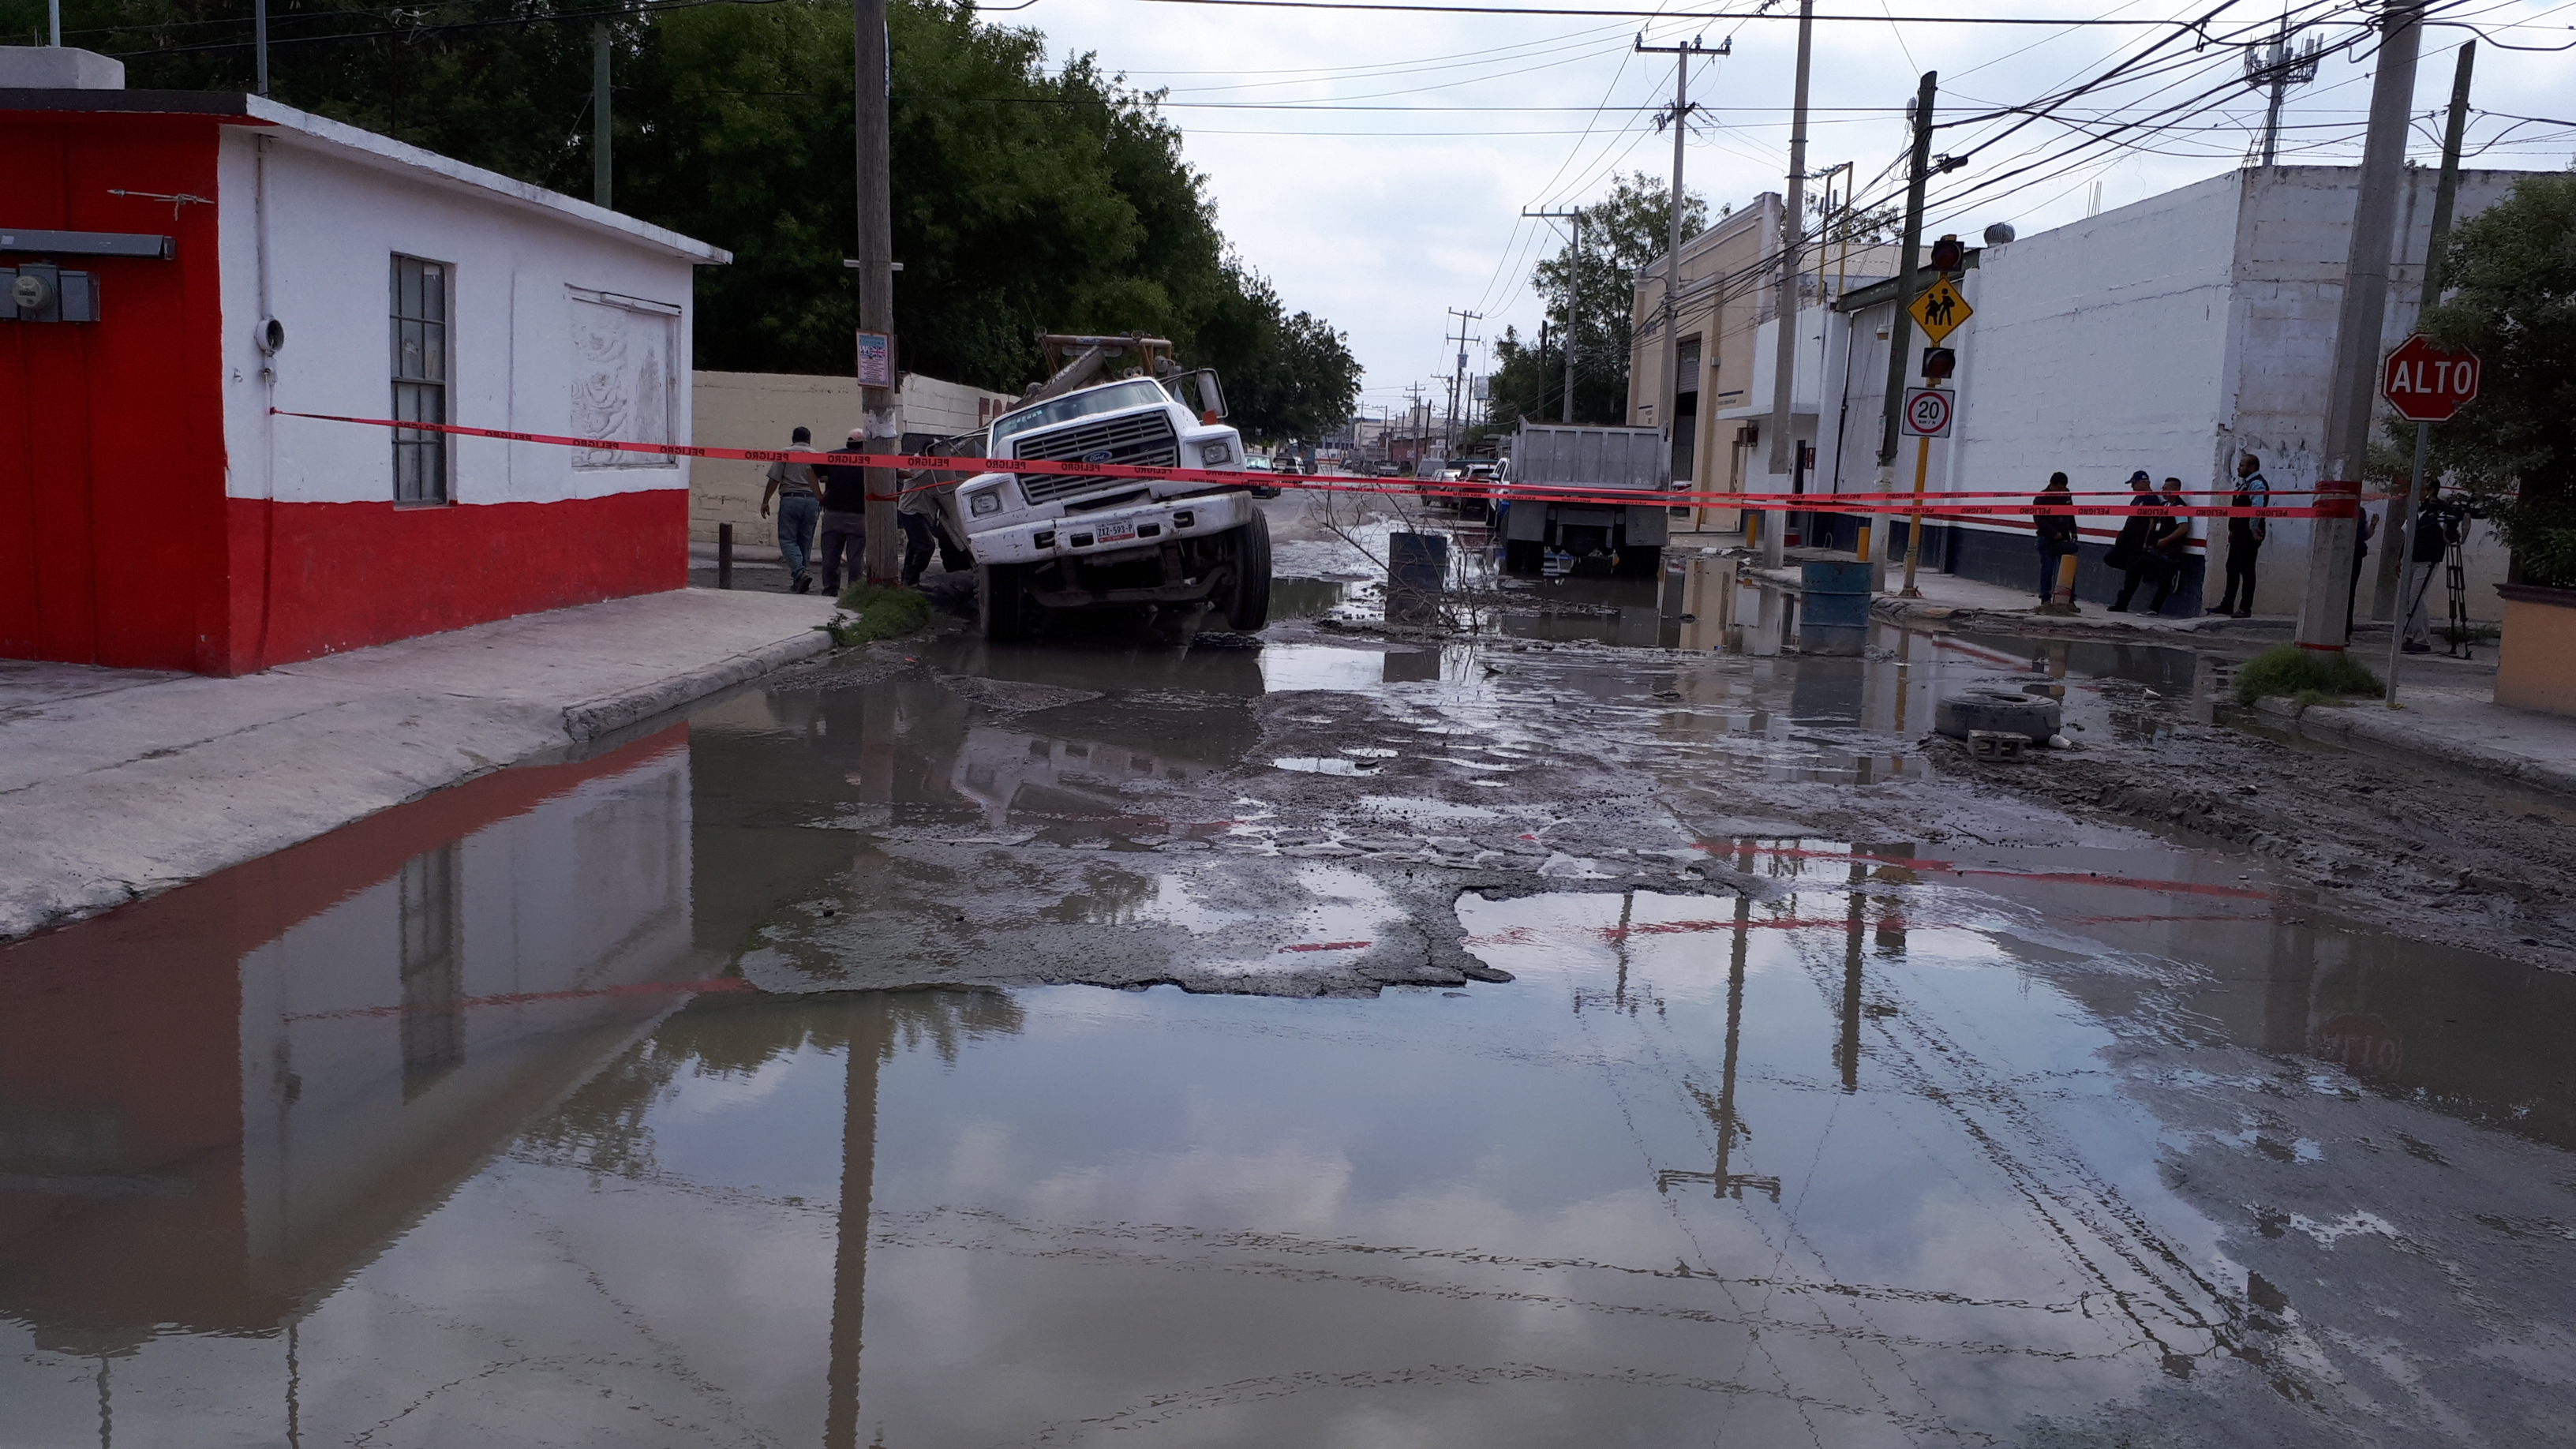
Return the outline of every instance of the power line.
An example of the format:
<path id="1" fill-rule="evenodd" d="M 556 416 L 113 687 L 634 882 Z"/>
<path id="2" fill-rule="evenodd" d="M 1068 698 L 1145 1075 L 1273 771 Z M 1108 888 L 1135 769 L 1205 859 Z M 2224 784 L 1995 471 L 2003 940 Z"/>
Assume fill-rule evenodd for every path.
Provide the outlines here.
<path id="1" fill-rule="evenodd" d="M 1436 4 L 1415 3 L 1411 0 L 1143 0 L 1143 3 L 1204 5 L 1262 9 L 1308 9 L 1447 14 L 1526 15 L 1683 20 L 1796 20 L 1796 13 L 1775 14 L 1764 11 L 1686 11 Z M 2154 28 L 2179 24 L 2175 21 L 2142 19 L 1986 16 L 1969 14 L 1905 15 L 1819 14 L 1811 17 L 1817 21 L 2059 27 L 2066 28 L 2103 27 Z"/>

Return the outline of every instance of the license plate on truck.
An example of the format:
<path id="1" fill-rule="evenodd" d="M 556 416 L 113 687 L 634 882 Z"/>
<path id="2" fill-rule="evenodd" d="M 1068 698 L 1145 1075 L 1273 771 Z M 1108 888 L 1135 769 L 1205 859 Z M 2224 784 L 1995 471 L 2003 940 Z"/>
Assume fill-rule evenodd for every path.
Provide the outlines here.
<path id="1" fill-rule="evenodd" d="M 1103 523 L 1095 529 L 1097 543 L 1107 544 L 1134 540 L 1137 536 L 1137 524 L 1132 521 Z"/>

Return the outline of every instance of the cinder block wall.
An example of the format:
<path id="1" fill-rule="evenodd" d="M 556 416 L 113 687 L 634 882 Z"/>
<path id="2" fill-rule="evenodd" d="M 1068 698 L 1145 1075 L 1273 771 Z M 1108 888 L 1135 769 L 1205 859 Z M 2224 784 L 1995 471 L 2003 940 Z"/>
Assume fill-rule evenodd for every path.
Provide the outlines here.
<path id="1" fill-rule="evenodd" d="M 818 450 L 835 448 L 861 419 L 860 391 L 853 378 L 697 371 L 694 375 L 693 441 L 702 446 L 744 448 L 786 447 L 795 426 L 809 427 Z M 775 556 L 773 522 L 759 518 L 758 508 L 767 466 L 755 462 L 696 459 L 691 475 L 689 534 L 692 543 L 714 543 L 719 523 L 734 523 L 737 552 L 744 556 Z M 919 375 L 905 375 L 899 397 L 906 432 L 951 435 L 980 427 L 1012 400 L 1006 395 Z"/>

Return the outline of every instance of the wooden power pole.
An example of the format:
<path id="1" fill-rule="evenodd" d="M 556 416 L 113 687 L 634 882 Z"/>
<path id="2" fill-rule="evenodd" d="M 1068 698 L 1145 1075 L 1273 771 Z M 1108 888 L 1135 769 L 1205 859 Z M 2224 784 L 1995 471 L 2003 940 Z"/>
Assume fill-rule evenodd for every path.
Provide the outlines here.
<path id="1" fill-rule="evenodd" d="M 1669 206 L 1667 267 L 1662 305 L 1663 363 L 1657 418 L 1675 449 L 1692 448 L 1696 440 L 1683 438 L 1675 430 L 1680 388 L 1678 319 L 1684 198 L 1684 149 L 1690 105 L 1687 98 L 1687 69 L 1690 58 L 1731 54 L 1731 36 L 1714 49 L 1703 46 L 1697 37 L 1682 45 L 1666 47 L 1645 45 L 1641 36 L 1634 42 L 1637 53 L 1660 53 L 1676 55 L 1675 98 L 1667 120 L 1675 133 Z"/>
<path id="2" fill-rule="evenodd" d="M 890 107 L 891 61 L 886 0 L 854 0 L 857 208 L 857 269 L 860 286 L 859 328 L 863 332 L 893 335 L 890 167 Z M 866 473 L 865 575 L 870 582 L 888 586 L 899 582 L 901 551 L 897 521 L 898 480 L 892 470 L 871 468 Z M 885 385 L 861 387 L 866 453 L 887 454 L 899 451 L 901 430 L 896 377 L 897 354 L 890 344 L 885 355 Z"/>

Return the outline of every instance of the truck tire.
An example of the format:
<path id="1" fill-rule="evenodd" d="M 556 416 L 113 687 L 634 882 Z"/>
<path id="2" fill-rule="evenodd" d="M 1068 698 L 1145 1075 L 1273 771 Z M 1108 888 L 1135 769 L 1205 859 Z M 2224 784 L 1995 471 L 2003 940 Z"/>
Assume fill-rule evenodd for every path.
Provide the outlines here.
<path id="1" fill-rule="evenodd" d="M 1514 574 L 1537 574 L 1543 572 L 1545 544 L 1539 540 L 1506 540 L 1504 548 L 1504 567 L 1506 572 Z"/>
<path id="2" fill-rule="evenodd" d="M 1020 641 L 1028 631 L 1034 607 L 1028 597 L 1025 566 L 999 564 L 976 567 L 980 624 L 983 635 L 990 642 L 1003 643 Z"/>
<path id="3" fill-rule="evenodd" d="M 1265 627 L 1270 609 L 1272 574 L 1272 554 L 1270 533 L 1266 516 L 1257 511 L 1250 523 L 1234 531 L 1233 575 L 1222 603 L 1229 627 L 1237 632 L 1254 633 Z"/>

